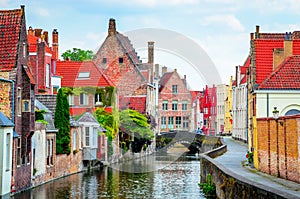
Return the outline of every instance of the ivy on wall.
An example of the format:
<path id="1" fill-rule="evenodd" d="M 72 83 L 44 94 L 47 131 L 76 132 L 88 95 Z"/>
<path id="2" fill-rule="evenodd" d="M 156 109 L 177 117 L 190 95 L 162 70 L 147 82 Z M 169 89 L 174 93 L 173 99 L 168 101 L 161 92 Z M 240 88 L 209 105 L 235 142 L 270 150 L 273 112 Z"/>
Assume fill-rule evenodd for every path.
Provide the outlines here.
<path id="1" fill-rule="evenodd" d="M 114 102 L 115 98 L 114 97 L 116 94 L 116 88 L 112 86 L 102 87 L 98 87 L 89 86 L 85 87 L 78 87 L 74 88 L 70 87 L 63 87 L 63 90 L 66 95 L 70 95 L 72 94 L 78 96 L 82 93 L 93 95 L 98 94 L 100 95 L 101 101 L 103 104 L 103 106 L 112 106 Z"/>

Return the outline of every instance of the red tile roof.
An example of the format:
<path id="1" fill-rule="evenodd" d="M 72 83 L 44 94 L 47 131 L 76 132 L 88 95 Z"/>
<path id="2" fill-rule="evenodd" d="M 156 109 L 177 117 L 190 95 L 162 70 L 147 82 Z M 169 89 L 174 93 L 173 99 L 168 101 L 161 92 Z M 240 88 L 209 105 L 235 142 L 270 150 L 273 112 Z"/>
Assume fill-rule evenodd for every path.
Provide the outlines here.
<path id="1" fill-rule="evenodd" d="M 3 71 L 8 71 L 13 70 L 11 69 L 15 67 L 17 56 L 17 46 L 19 41 L 19 37 L 21 28 L 21 22 L 22 16 L 23 14 L 22 9 L 16 9 L 14 10 L 1 10 L 0 13 L 0 70 Z"/>
<path id="2" fill-rule="evenodd" d="M 136 110 L 140 112 L 141 113 L 145 113 L 146 111 L 146 96 L 137 96 L 135 97 L 130 97 L 130 105 L 129 103 L 128 108 Z"/>
<path id="3" fill-rule="evenodd" d="M 31 84 L 35 84 L 35 80 L 31 72 L 30 67 L 30 62 L 27 64 L 29 64 L 28 68 L 27 66 L 23 66 L 24 69 L 29 79 Z"/>
<path id="4" fill-rule="evenodd" d="M 105 75 L 101 69 L 94 64 L 94 62 L 90 61 L 79 62 L 73 61 L 57 61 L 56 66 L 57 75 L 62 76 L 61 85 L 63 87 L 76 87 L 93 86 L 102 87 L 111 86 L 115 86 L 111 80 Z M 89 77 L 85 78 L 78 78 L 78 74 L 81 72 L 89 72 Z"/>
<path id="5" fill-rule="evenodd" d="M 255 50 L 254 48 L 255 53 L 256 65 L 256 83 L 259 84 L 267 78 L 272 71 L 273 69 L 273 49 L 276 48 L 283 48 L 284 46 L 284 38 L 277 39 L 277 36 L 276 39 L 258 39 L 254 40 Z"/>
<path id="6" fill-rule="evenodd" d="M 300 56 L 292 56 L 288 58 L 283 62 L 283 63 L 276 68 L 274 72 L 259 85 L 258 89 L 263 90 L 263 89 L 282 90 L 299 90 L 300 88 L 300 69 L 299 71 L 300 65 Z"/>

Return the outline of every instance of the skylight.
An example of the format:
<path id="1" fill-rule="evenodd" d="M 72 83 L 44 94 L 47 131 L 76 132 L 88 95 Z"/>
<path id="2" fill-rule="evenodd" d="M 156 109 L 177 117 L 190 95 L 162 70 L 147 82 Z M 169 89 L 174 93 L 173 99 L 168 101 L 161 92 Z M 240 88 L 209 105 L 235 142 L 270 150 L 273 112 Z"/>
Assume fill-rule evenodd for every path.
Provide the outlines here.
<path id="1" fill-rule="evenodd" d="M 90 76 L 90 72 L 79 72 L 78 75 L 78 77 L 76 78 L 80 79 L 85 78 L 89 78 Z"/>

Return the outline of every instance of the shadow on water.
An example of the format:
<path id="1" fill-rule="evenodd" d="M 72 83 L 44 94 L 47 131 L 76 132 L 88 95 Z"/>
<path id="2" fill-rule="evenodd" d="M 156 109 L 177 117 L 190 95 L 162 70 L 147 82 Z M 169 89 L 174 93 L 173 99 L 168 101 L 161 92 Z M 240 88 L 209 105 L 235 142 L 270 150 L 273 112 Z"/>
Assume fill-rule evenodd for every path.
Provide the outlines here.
<path id="1" fill-rule="evenodd" d="M 90 173 L 84 172 L 56 180 L 37 187 L 28 191 L 17 194 L 11 198 L 18 199 L 63 198 L 136 198 L 187 198 L 191 199 L 196 198 L 205 198 L 198 186 L 200 179 L 200 166 L 199 161 L 196 156 L 188 155 L 178 157 L 176 154 L 158 154 L 116 165 L 113 167 L 106 167 L 102 169 L 95 169 Z"/>

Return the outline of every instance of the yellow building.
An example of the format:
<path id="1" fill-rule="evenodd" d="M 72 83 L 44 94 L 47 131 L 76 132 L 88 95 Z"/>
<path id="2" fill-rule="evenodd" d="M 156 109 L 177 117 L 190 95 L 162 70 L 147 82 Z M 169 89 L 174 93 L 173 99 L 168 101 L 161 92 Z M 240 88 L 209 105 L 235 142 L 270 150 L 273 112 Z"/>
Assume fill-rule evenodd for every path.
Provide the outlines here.
<path id="1" fill-rule="evenodd" d="M 227 97 L 225 101 L 225 106 L 224 127 L 224 133 L 227 134 L 231 134 L 232 128 L 232 82 L 233 84 L 232 75 L 230 78 L 230 81 L 227 92 Z"/>

